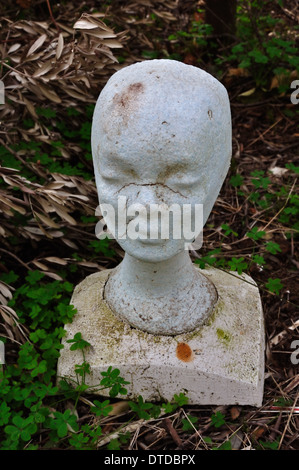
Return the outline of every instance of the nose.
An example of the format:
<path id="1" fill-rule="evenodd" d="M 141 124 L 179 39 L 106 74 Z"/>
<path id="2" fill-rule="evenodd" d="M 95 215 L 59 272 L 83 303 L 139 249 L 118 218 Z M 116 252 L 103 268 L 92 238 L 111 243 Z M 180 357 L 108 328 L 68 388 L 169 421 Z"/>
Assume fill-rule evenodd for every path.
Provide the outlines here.
<path id="1" fill-rule="evenodd" d="M 157 183 L 150 183 L 144 184 L 138 186 L 136 194 L 136 200 L 133 202 L 137 202 L 141 204 L 149 210 L 151 204 L 161 204 L 164 202 L 164 198 L 165 188 L 161 185 Z"/>
<path id="2" fill-rule="evenodd" d="M 140 205 L 144 210 L 144 211 L 139 212 L 139 233 L 146 239 L 151 238 L 153 243 L 157 243 L 153 240 L 167 240 L 172 232 L 172 228 L 170 226 L 169 212 L 168 211 L 169 208 L 165 200 L 167 200 L 167 187 L 160 184 L 144 184 L 139 187 L 136 192 L 136 198 L 133 203 L 133 205 Z"/>

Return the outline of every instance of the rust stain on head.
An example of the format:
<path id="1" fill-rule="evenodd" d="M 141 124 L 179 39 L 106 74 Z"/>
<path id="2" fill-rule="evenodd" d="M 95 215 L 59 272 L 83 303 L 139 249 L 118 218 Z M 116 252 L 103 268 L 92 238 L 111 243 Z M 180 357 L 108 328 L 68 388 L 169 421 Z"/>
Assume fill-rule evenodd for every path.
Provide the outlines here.
<path id="1" fill-rule="evenodd" d="M 190 346 L 186 343 L 185 343 L 181 342 L 183 343 L 178 343 L 176 350 L 176 357 L 180 360 L 184 362 L 192 362 L 194 359 L 194 353 Z"/>
<path id="2" fill-rule="evenodd" d="M 140 94 L 144 92 L 144 83 L 138 82 L 129 85 L 124 91 L 120 93 L 116 93 L 113 99 L 113 102 L 116 106 L 120 114 L 129 111 L 131 112 L 138 108 L 139 102 L 138 104 Z"/>
<path id="3" fill-rule="evenodd" d="M 130 85 L 129 85 L 128 89 L 130 93 L 137 93 L 143 90 L 144 89 L 144 85 L 140 82 L 136 82 L 138 83 L 134 83 Z"/>

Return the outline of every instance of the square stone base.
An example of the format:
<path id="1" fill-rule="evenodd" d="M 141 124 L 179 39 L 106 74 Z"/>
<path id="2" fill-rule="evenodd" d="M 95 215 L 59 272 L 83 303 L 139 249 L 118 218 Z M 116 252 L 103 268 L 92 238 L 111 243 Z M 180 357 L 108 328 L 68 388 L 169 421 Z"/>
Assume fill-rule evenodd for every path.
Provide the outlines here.
<path id="1" fill-rule="evenodd" d="M 171 401 L 174 395 L 183 392 L 189 399 L 189 404 L 228 405 L 234 404 L 258 406 L 262 405 L 264 378 L 264 328 L 262 308 L 258 289 L 251 277 L 245 275 L 239 276 L 235 273 L 227 273 L 211 267 L 202 270 L 198 270 L 213 282 L 218 292 L 218 301 L 211 316 L 206 324 L 193 332 L 174 336 L 163 336 L 153 335 L 134 328 L 116 318 L 103 297 L 104 287 L 111 270 L 106 270 L 90 275 L 75 288 L 71 302 L 78 309 L 72 323 L 65 326 L 67 334 L 58 364 L 58 376 L 75 379 L 74 366 L 83 362 L 81 351 L 70 351 L 70 344 L 66 343 L 66 339 L 72 339 L 77 332 L 81 332 L 83 338 L 92 344 L 86 354 L 86 361 L 90 364 L 91 374 L 86 376 L 86 383 L 93 386 L 98 385 L 102 378 L 101 373 L 111 366 L 120 370 L 120 375 L 131 384 L 125 386 L 129 393 L 121 398 L 137 399 L 140 394 L 145 401 Z M 100 392 L 100 395 L 109 396 L 109 389 Z"/>

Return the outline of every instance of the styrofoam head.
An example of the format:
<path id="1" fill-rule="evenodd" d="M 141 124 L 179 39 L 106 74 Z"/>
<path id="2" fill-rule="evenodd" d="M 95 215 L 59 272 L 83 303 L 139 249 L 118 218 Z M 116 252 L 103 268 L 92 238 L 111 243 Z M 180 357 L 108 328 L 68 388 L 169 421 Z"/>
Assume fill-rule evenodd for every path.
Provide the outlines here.
<path id="1" fill-rule="evenodd" d="M 171 60 L 149 60 L 128 66 L 115 73 L 109 80 L 97 100 L 92 123 L 92 151 L 96 181 L 100 203 L 115 204 L 119 195 L 127 196 L 128 202 L 177 204 L 203 204 L 204 224 L 207 219 L 218 195 L 229 167 L 231 155 L 231 121 L 230 106 L 227 92 L 223 85 L 208 73 L 196 67 Z M 147 244 L 127 239 L 118 241 L 124 250 L 141 259 L 157 260 L 169 258 L 184 248 L 184 240 L 169 240 L 162 244 Z"/>

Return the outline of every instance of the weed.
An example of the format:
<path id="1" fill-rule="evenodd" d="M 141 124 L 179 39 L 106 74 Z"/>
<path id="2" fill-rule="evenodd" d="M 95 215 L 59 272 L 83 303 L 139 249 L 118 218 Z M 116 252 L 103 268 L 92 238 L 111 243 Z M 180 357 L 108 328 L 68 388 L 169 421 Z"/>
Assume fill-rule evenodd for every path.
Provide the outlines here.
<path id="1" fill-rule="evenodd" d="M 137 403 L 130 401 L 129 400 L 129 404 L 132 410 L 137 414 L 140 419 L 144 419 L 147 420 L 153 417 L 153 418 L 157 418 L 160 414 L 160 407 L 152 403 L 145 403 L 141 395 L 140 397 L 139 395 Z"/>
<path id="2" fill-rule="evenodd" d="M 230 441 L 228 441 L 230 440 L 226 441 L 218 447 L 212 447 L 212 450 L 232 450 L 232 446 Z"/>
<path id="3" fill-rule="evenodd" d="M 277 438 L 276 440 L 269 442 L 260 440 L 258 441 L 259 445 L 259 449 L 276 450 L 278 450 L 279 445 L 279 441 Z"/>
<path id="4" fill-rule="evenodd" d="M 63 325 L 71 320 L 76 310 L 68 304 L 68 297 L 73 287 L 69 282 L 46 281 L 44 274 L 38 271 L 29 271 L 22 285 L 16 289 L 14 299 L 9 302 L 16 310 L 20 322 L 29 325 L 29 340 L 20 346 L 16 364 L 6 364 L 0 375 L 0 432 L 1 450 L 29 448 L 33 449 L 37 447 L 28 443 L 37 439 L 42 429 L 48 438 L 48 446 L 62 441 L 74 448 L 93 448 L 101 435 L 100 429 L 95 430 L 89 425 L 78 425 L 76 410 L 81 394 L 90 387 L 85 383 L 86 377 L 90 372 L 90 367 L 85 358 L 85 352 L 89 345 L 79 332 L 68 342 L 72 351 L 78 350 L 82 351 L 83 363 L 75 366 L 75 372 L 78 378 L 77 382 L 72 384 L 63 378 L 56 386 L 56 369 L 61 347 L 61 340 L 65 334 Z M 102 379 L 99 385 L 100 389 L 109 389 L 111 398 L 127 392 L 124 387 L 127 383 L 120 375 L 119 370 L 109 367 L 107 371 L 102 373 Z M 106 416 L 112 410 L 108 400 L 100 401 L 95 400 L 91 410 L 96 416 Z M 74 408 L 61 411 L 57 408 L 57 396 L 60 402 L 66 400 L 74 400 Z M 11 283 L 18 281 L 18 276 L 11 272 L 2 277 Z"/>
<path id="5" fill-rule="evenodd" d="M 245 269 L 246 270 L 248 267 L 248 263 L 244 261 L 244 257 L 237 258 L 233 257 L 232 258 L 229 262 L 228 260 L 228 265 L 231 271 L 237 271 L 239 275 L 241 275 Z"/>
<path id="6" fill-rule="evenodd" d="M 299 70 L 299 60 L 293 37 L 289 33 L 288 28 L 283 19 L 274 18 L 267 10 L 267 6 L 272 2 L 268 1 L 261 2 L 257 0 L 252 1 L 246 0 L 238 2 L 236 23 L 237 27 L 236 35 L 238 42 L 231 49 L 230 54 L 222 57 L 217 60 L 218 64 L 222 65 L 226 63 L 235 64 L 240 68 L 247 69 L 253 77 L 257 85 L 262 87 L 269 85 L 269 81 L 275 75 L 280 78 L 280 91 L 286 90 L 289 86 L 288 79 L 284 82 L 281 78 L 290 74 L 291 71 L 295 69 Z"/>
<path id="7" fill-rule="evenodd" d="M 280 279 L 279 278 L 271 279 L 273 278 L 268 278 L 268 283 L 267 281 L 266 286 L 269 290 L 269 291 L 274 293 L 278 295 L 283 287 L 283 284 L 282 284 Z"/>
<path id="8" fill-rule="evenodd" d="M 216 428 L 218 428 L 222 426 L 226 423 L 225 419 L 225 415 L 223 415 L 220 411 L 216 411 L 211 417 L 211 421 L 212 425 Z"/>
<path id="9" fill-rule="evenodd" d="M 194 430 L 194 428 L 198 420 L 198 417 L 192 416 L 190 415 L 186 415 L 186 418 L 183 418 L 182 421 L 182 431 L 189 432 L 195 431 Z"/>

